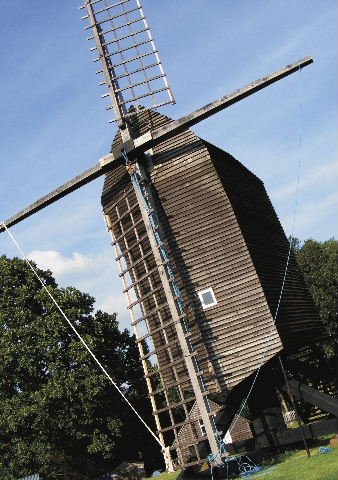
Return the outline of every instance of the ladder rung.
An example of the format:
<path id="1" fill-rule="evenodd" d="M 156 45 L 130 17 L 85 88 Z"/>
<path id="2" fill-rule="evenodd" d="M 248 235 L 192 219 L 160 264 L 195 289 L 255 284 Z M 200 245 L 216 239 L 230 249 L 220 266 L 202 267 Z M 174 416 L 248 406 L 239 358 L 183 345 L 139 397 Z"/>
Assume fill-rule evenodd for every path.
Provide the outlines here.
<path id="1" fill-rule="evenodd" d="M 93 24 L 89 25 L 84 28 L 84 30 L 88 30 L 89 29 L 94 28 L 110 21 L 116 20 L 115 19 L 133 12 L 138 11 L 139 11 L 139 7 L 135 7 L 137 8 L 134 8 L 119 14 L 111 17 L 109 17 L 101 21 L 96 22 Z M 125 26 L 129 23 L 126 23 L 126 24 L 122 26 Z M 121 25 L 120 28 L 122 27 Z M 101 34 L 102 36 L 102 31 Z"/>
<path id="2" fill-rule="evenodd" d="M 115 92 L 121 92 L 130 89 L 134 88 L 134 87 L 142 85 L 158 79 L 165 77 L 165 74 L 161 74 L 156 76 L 155 76 L 141 82 L 136 83 L 131 85 L 129 85 L 123 88 L 116 89 Z"/>
<path id="3" fill-rule="evenodd" d="M 118 50 L 114 52 L 109 53 L 106 55 L 104 55 L 104 58 L 110 58 L 114 56 L 133 49 L 146 44 L 153 42 L 153 39 L 151 38 L 137 44 L 132 45 L 123 49 Z M 93 60 L 94 62 L 95 63 L 101 60 L 102 58 L 103 57 L 98 57 Z"/>
<path id="4" fill-rule="evenodd" d="M 121 254 L 116 257 L 116 261 L 118 261 L 119 260 L 134 248 L 138 245 L 149 236 L 148 235 L 147 233 L 145 234 L 139 238 L 139 239 L 126 249 L 121 252 Z"/>
<path id="5" fill-rule="evenodd" d="M 124 212 L 113 222 L 110 225 L 110 229 L 111 231 L 113 227 L 117 225 L 124 219 L 133 212 L 134 209 L 139 205 L 138 202 L 135 202 Z M 111 244 L 113 245 L 116 243 L 114 242 Z"/>
<path id="6" fill-rule="evenodd" d="M 112 80 L 115 81 L 132 75 L 158 66 L 161 65 L 161 62 L 155 62 L 155 63 L 144 66 L 128 72 L 121 75 L 116 76 L 112 77 Z M 102 74 L 103 72 L 103 70 L 102 70 L 94 72 L 97 74 Z"/>
<path id="7" fill-rule="evenodd" d="M 121 277 L 123 276 L 130 271 L 138 264 L 146 258 L 152 254 L 154 253 L 152 252 L 154 251 L 150 250 L 145 255 L 133 263 L 133 265 L 129 268 L 127 268 L 118 275 Z"/>
<path id="8" fill-rule="evenodd" d="M 145 274 L 143 275 L 137 280 L 128 286 L 123 290 L 123 293 L 125 293 L 136 286 L 138 284 L 145 280 L 158 270 L 158 265 L 152 269 Z M 164 262 L 160 264 L 162 266 L 169 262 L 167 261 Z"/>
<path id="9" fill-rule="evenodd" d="M 158 348 L 156 348 L 145 355 L 143 356 L 141 356 L 141 360 L 144 360 L 155 354 L 157 355 L 157 353 L 162 351 L 169 347 L 170 347 L 179 343 L 179 341 L 180 340 L 176 339 L 173 341 L 167 342 L 167 343 Z"/>
<path id="10" fill-rule="evenodd" d="M 104 0 L 90 0 L 88 3 L 92 5 L 94 5 Z M 82 5 L 84 6 L 80 7 L 80 9 L 82 8 L 86 8 L 86 5 Z"/>
<path id="11" fill-rule="evenodd" d="M 180 429 L 186 425 L 194 423 L 195 420 L 191 418 L 189 418 L 189 419 L 179 423 L 173 424 L 168 427 L 162 428 L 156 431 L 163 433 L 171 430 L 180 428 Z M 210 412 L 208 412 L 208 416 L 214 416 L 218 411 L 219 410 L 214 410 Z M 209 395 L 211 393 L 209 392 L 203 392 L 202 395 L 205 396 Z M 198 439 L 198 443 L 200 442 L 203 437 L 201 437 Z M 184 443 L 184 446 L 186 446 L 186 443 Z"/>
<path id="12" fill-rule="evenodd" d="M 103 43 L 102 46 L 107 46 L 114 43 L 117 43 L 126 39 L 132 37 L 150 30 L 148 26 L 147 28 L 142 29 L 124 36 L 120 37 L 117 38 L 108 42 Z"/>
<path id="13" fill-rule="evenodd" d="M 133 74 L 137 73 L 156 67 L 160 65 L 160 62 L 157 62 L 152 64 L 144 66 L 124 74 L 113 77 L 112 78 L 113 81 L 121 79 L 125 77 L 133 75 Z M 99 73 L 103 73 L 101 70 L 100 72 L 96 72 Z"/>
<path id="14" fill-rule="evenodd" d="M 139 22 L 143 20 L 144 21 L 147 19 L 143 16 L 138 19 L 131 21 L 128 22 L 122 25 L 110 29 L 103 31 L 97 33 L 101 36 L 102 36 L 120 29 L 134 24 Z M 92 40 L 96 37 L 93 36 L 91 36 L 86 39 L 88 40 Z"/>
<path id="15" fill-rule="evenodd" d="M 142 236 L 135 242 L 127 248 L 122 251 L 121 249 L 121 254 L 116 257 L 116 261 L 118 261 L 119 260 L 134 248 L 144 240 L 148 237 L 147 233 Z"/>
<path id="16" fill-rule="evenodd" d="M 159 311 L 166 307 L 168 303 L 167 301 L 166 301 L 154 308 L 144 315 L 136 320 L 132 321 L 130 325 L 134 326 L 143 321 L 147 319 L 158 312 Z"/>
<path id="17" fill-rule="evenodd" d="M 207 440 L 207 436 L 203 434 L 203 436 L 198 437 L 195 441 L 191 440 L 187 443 L 187 441 L 178 439 L 180 441 L 176 442 L 175 440 L 174 446 L 169 447 L 170 452 L 171 451 L 176 451 L 178 447 L 179 448 L 187 448 L 199 444 L 205 440 Z M 192 462 L 192 461 L 187 464 L 185 464 L 185 468 L 187 468 L 196 465 L 200 465 L 201 463 L 201 458 L 199 457 L 196 461 Z M 225 453 L 220 456 L 225 457 Z M 205 459 L 205 463 L 207 459 L 208 458 Z M 157 433 L 158 435 L 158 430 Z"/>
<path id="18" fill-rule="evenodd" d="M 139 343 L 154 335 L 164 329 L 171 325 L 173 325 L 179 323 L 178 321 L 170 321 L 166 323 L 146 334 L 141 337 L 136 339 L 136 342 Z"/>
<path id="19" fill-rule="evenodd" d="M 126 64 L 140 59 L 157 53 L 159 52 L 156 50 L 151 50 L 153 51 L 144 54 L 138 55 L 137 56 L 130 59 L 125 60 L 116 64 L 109 66 L 109 69 L 113 69 L 115 68 Z"/>
<path id="20" fill-rule="evenodd" d="M 190 402 L 195 400 L 195 396 L 188 398 L 181 401 L 177 403 L 174 403 L 170 404 L 166 407 L 156 410 L 153 411 L 154 414 L 157 414 L 162 413 L 169 410 L 181 405 L 186 404 Z M 198 442 L 195 442 L 196 444 L 199 443 L 200 439 Z M 177 445 L 177 443 L 174 444 Z"/>
<path id="21" fill-rule="evenodd" d="M 119 105 L 125 105 L 129 103 L 134 102 L 142 98 L 144 98 L 150 96 L 155 95 L 164 91 L 167 91 L 167 87 L 164 87 L 164 88 L 151 91 L 136 97 L 120 102 L 119 101 Z M 112 107 L 107 107 L 107 109 L 110 109 L 114 107 Z"/>
<path id="22" fill-rule="evenodd" d="M 184 362 L 185 364 L 183 356 L 182 358 L 176 359 L 174 361 L 166 363 L 164 366 L 161 366 L 161 372 L 162 372 L 176 365 L 183 364 Z M 159 373 L 159 371 L 157 370 L 149 372 L 149 373 L 143 377 L 147 378 L 150 378 L 155 375 Z M 193 357 L 197 355 L 197 352 L 193 352 L 191 355 L 191 357 Z M 174 323 L 176 322 L 171 322 Z"/>
<path id="23" fill-rule="evenodd" d="M 109 6 L 107 6 L 101 9 L 94 12 L 95 15 L 99 14 L 103 12 L 116 7 L 124 4 L 130 2 L 130 0 L 122 0 L 118 2 Z"/>
<path id="24" fill-rule="evenodd" d="M 129 186 L 127 186 L 123 193 L 119 198 L 119 199 L 114 202 L 110 204 L 109 211 L 110 211 L 115 208 L 118 207 L 119 203 L 120 203 L 128 197 L 130 193 L 134 191 L 134 188 L 132 184 L 130 183 L 129 182 Z M 111 244 L 114 245 L 114 243 Z"/>
<path id="25" fill-rule="evenodd" d="M 159 286 L 153 289 L 145 295 L 140 298 L 129 305 L 128 304 L 127 309 L 131 309 L 137 305 L 141 303 L 155 293 L 162 289 L 162 284 L 159 285 Z"/>
<path id="26" fill-rule="evenodd" d="M 158 327 L 145 335 L 141 337 L 136 339 L 137 343 L 138 343 L 144 340 L 150 336 L 154 335 L 162 330 L 178 323 L 180 322 L 176 320 L 174 321 L 170 320 L 169 322 L 165 323 L 159 327 Z M 183 359 L 181 359 L 177 362 L 182 361 L 183 361 Z M 181 314 L 180 319 L 182 316 Z M 167 368 L 167 365 L 166 366 Z"/>
<path id="27" fill-rule="evenodd" d="M 163 387 L 149 394 L 151 396 L 153 396 L 163 392 L 166 390 L 168 390 L 173 387 L 190 382 L 190 376 L 188 375 L 186 376 L 181 378 L 177 381 L 173 382 L 168 382 L 165 387 Z"/>
<path id="28" fill-rule="evenodd" d="M 135 227 L 143 221 L 143 219 L 141 218 L 136 222 L 118 237 L 112 242 L 112 246 L 113 245 L 117 243 L 127 234 Z"/>
<path id="29" fill-rule="evenodd" d="M 104 0 L 90 0 L 89 2 L 85 2 L 93 6 L 94 5 Z M 79 8 L 79 10 L 85 9 L 86 8 L 86 4 L 82 5 Z"/>

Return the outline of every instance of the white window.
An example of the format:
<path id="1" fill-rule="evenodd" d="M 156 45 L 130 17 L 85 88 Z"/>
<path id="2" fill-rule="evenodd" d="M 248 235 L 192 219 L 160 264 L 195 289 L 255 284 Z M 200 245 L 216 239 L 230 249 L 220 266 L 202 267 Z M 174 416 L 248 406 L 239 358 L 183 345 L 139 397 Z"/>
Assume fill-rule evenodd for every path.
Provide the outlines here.
<path id="1" fill-rule="evenodd" d="M 198 295 L 202 305 L 203 309 L 206 309 L 211 307 L 217 304 L 217 299 L 216 301 L 215 295 L 212 288 L 208 288 L 208 289 L 198 292 Z"/>
<path id="2" fill-rule="evenodd" d="M 204 436 L 206 436 L 206 430 L 203 422 L 202 419 L 200 419 L 198 420 L 201 433 Z"/>

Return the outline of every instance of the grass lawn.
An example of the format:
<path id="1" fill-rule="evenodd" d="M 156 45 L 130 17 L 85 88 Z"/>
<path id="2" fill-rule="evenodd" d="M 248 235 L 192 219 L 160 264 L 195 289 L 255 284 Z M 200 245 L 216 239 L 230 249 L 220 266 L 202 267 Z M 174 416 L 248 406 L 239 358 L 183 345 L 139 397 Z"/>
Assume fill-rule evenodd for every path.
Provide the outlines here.
<path id="1" fill-rule="evenodd" d="M 325 454 L 319 454 L 317 448 L 315 449 L 311 449 L 311 458 L 307 458 L 306 451 L 300 451 L 292 453 L 283 461 L 255 475 L 249 476 L 250 479 L 256 479 L 260 478 L 268 480 L 338 480 L 338 448 L 333 449 L 331 453 Z"/>
<path id="2" fill-rule="evenodd" d="M 283 461 L 265 469 L 257 474 L 244 477 L 249 479 L 276 480 L 338 480 L 338 449 L 334 448 L 331 453 L 325 454 L 318 454 L 318 448 L 311 449 L 311 458 L 308 459 L 305 451 L 290 452 L 288 455 L 285 455 Z M 177 480 L 181 472 L 174 473 L 164 473 L 157 477 L 156 480 Z"/>
<path id="3" fill-rule="evenodd" d="M 182 470 L 180 470 L 173 473 L 163 473 L 159 476 L 156 477 L 152 480 L 176 480 L 179 478 L 181 471 Z"/>

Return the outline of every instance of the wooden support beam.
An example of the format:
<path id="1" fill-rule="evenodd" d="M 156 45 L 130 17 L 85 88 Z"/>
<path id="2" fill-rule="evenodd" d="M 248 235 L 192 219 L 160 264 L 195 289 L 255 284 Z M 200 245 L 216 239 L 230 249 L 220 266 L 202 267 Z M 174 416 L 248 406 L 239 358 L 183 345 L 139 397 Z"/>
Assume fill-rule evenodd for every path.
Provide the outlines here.
<path id="1" fill-rule="evenodd" d="M 125 147 L 128 152 L 128 157 L 131 161 L 147 150 L 176 135 L 190 128 L 203 120 L 228 107 L 259 91 L 306 66 L 310 65 L 314 60 L 310 57 L 306 57 L 302 59 L 250 84 L 231 93 L 171 123 L 139 137 L 135 139 L 130 139 L 125 143 Z M 96 165 L 67 182 L 43 197 L 5 221 L 6 226 L 10 227 L 14 225 L 86 184 L 105 174 L 109 170 L 120 164 L 124 161 L 123 157 L 120 150 L 111 153 L 106 156 Z M 0 225 L 0 232 L 4 232 L 4 227 Z"/>
<path id="2" fill-rule="evenodd" d="M 270 438 L 271 442 L 263 446 L 256 438 L 236 442 L 231 444 L 227 444 L 226 447 L 227 451 L 232 454 L 248 452 L 258 450 L 263 448 L 276 447 L 278 448 L 283 446 L 290 445 L 302 442 L 302 436 L 299 428 L 293 429 L 284 429 L 286 430 L 276 432 L 273 437 Z M 338 426 L 337 419 L 327 419 L 303 426 L 305 436 L 307 440 L 314 440 L 320 436 L 336 433 L 338 432 Z"/>
<path id="3" fill-rule="evenodd" d="M 154 131 L 152 138 L 152 147 L 163 141 L 188 129 L 207 118 L 255 93 L 284 78 L 313 63 L 312 57 L 306 57 L 277 71 L 229 94 L 195 111 L 190 114 L 179 119 Z"/>
<path id="4" fill-rule="evenodd" d="M 162 142 L 179 134 L 220 111 L 225 109 L 249 96 L 286 77 L 313 63 L 312 57 L 306 57 L 277 71 L 269 75 L 247 85 L 189 114 L 164 126 L 147 133 L 127 143 L 125 147 L 128 153 L 128 157 L 131 161 L 136 158 L 145 151 L 156 146 Z M 113 151 L 111 155 L 107 155 L 101 162 L 102 166 L 119 160 L 121 153 L 120 151 Z"/>
<path id="5" fill-rule="evenodd" d="M 65 183 L 27 207 L 5 221 L 6 226 L 10 227 L 18 223 L 49 205 L 57 201 L 72 192 L 98 178 L 104 174 L 104 167 L 103 169 L 99 163 L 69 181 Z M 0 232 L 5 231 L 4 227 L 0 224 Z"/>
<path id="6" fill-rule="evenodd" d="M 336 416 L 338 419 L 338 401 L 337 399 L 308 386 L 302 383 L 295 380 L 290 380 L 289 384 L 292 394 L 296 397 L 306 402 L 318 407 L 322 410 Z M 286 385 L 282 389 L 287 390 Z"/>

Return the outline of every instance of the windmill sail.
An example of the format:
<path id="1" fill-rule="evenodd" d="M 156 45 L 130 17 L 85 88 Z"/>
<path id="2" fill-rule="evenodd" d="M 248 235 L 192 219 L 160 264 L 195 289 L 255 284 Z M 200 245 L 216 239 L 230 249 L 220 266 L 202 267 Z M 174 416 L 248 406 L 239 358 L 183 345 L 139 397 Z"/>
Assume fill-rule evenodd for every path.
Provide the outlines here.
<path id="1" fill-rule="evenodd" d="M 99 54 L 93 62 L 101 62 L 102 68 L 96 72 L 104 75 L 104 80 L 99 84 L 107 87 L 108 91 L 101 97 L 111 99 L 111 105 L 107 106 L 107 110 L 114 110 L 115 116 L 110 122 L 116 121 L 120 123 L 128 116 L 131 107 L 136 108 L 141 101 L 143 108 L 157 108 L 164 105 L 175 103 L 146 18 L 139 0 L 122 0 L 113 4 L 108 0 L 92 0 L 87 2 L 81 8 L 87 8 L 87 14 L 81 18 L 90 22 L 84 29 L 88 30 L 92 29 L 93 34 L 87 40 L 95 40 L 96 45 L 90 49 Z"/>

